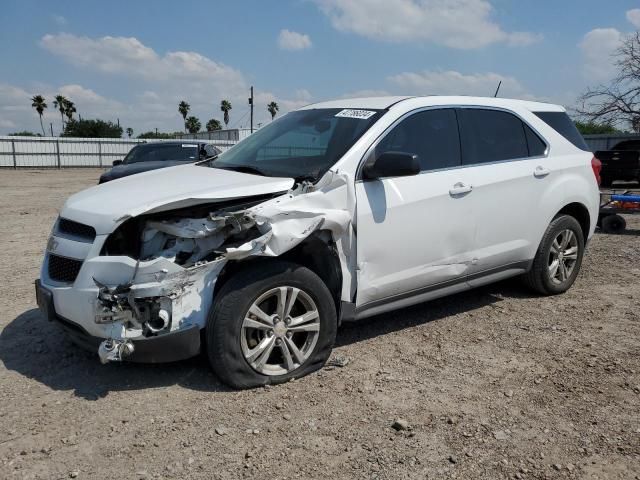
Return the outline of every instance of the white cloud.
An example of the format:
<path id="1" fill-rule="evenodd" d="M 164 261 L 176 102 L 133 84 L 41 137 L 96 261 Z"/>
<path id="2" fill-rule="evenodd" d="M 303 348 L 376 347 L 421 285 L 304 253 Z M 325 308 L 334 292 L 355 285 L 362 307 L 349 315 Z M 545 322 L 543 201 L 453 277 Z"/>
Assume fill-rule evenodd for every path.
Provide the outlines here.
<path id="1" fill-rule="evenodd" d="M 637 9 L 632 9 L 627 11 L 626 13 L 626 17 L 627 19 L 632 25 L 638 29 L 640 29 L 640 9 L 636 8 Z"/>
<path id="2" fill-rule="evenodd" d="M 59 26 L 62 27 L 66 26 L 68 23 L 67 19 L 64 16 L 56 14 L 53 14 L 51 17 L 54 22 L 55 23 Z"/>
<path id="3" fill-rule="evenodd" d="M 499 95 L 503 97 L 510 97 L 534 99 L 515 77 L 504 76 L 496 73 L 485 73 L 465 74 L 455 71 L 424 71 L 422 72 L 405 72 L 389 77 L 388 81 L 395 86 L 396 93 L 412 95 L 464 95 L 493 96 L 500 81 L 502 82 Z"/>
<path id="4" fill-rule="evenodd" d="M 34 89 L 51 103 L 54 95 L 60 92 L 75 102 L 79 113 L 85 118 L 96 117 L 115 121 L 117 117 L 124 127 L 132 126 L 137 133 L 158 128 L 164 131 L 182 130 L 182 120 L 177 110 L 177 104 L 183 99 L 191 104 L 191 113 L 199 118 L 204 125 L 209 118 L 222 119 L 222 113 L 219 108 L 220 99 L 229 99 L 233 105 L 230 126 L 249 123 L 244 120 L 238 122 L 249 109 L 247 102 L 249 83 L 239 70 L 192 51 L 178 51 L 161 54 L 133 37 L 111 37 L 91 38 L 64 33 L 44 35 L 40 42 L 41 47 L 76 67 L 99 73 L 110 79 L 114 89 L 123 93 L 114 98 L 108 98 L 85 86 L 77 85 L 65 85 L 55 88 L 49 85 L 37 85 Z M 297 93 L 291 98 L 280 98 L 272 93 L 256 90 L 255 123 L 271 118 L 260 99 L 279 102 L 281 109 L 279 114 L 311 101 Z M 29 103 L 23 99 L 9 102 L 20 107 L 23 113 L 10 120 L 16 125 L 33 130 L 39 123 L 33 126 L 34 115 Z M 50 104 L 45 116 L 55 123 L 60 120 Z"/>
<path id="5" fill-rule="evenodd" d="M 612 55 L 621 44 L 624 38 L 624 34 L 613 28 L 597 28 L 585 34 L 578 47 L 582 50 L 583 62 L 583 69 L 585 76 L 593 82 L 602 82 L 610 79 L 615 75 L 616 71 L 613 61 Z"/>
<path id="6" fill-rule="evenodd" d="M 496 43 L 503 43 L 514 46 L 528 45 L 542 39 L 541 35 L 524 32 L 507 32 L 491 19 L 492 5 L 486 0 L 313 0 L 330 19 L 333 26 L 340 31 L 353 33 L 370 38 L 394 42 L 405 42 L 418 41 L 429 42 L 454 48 L 467 49 L 479 48 Z"/>
<path id="7" fill-rule="evenodd" d="M 309 48 L 313 45 L 310 38 L 308 35 L 285 29 L 282 29 L 279 33 L 277 41 L 280 48 L 284 50 L 301 50 Z"/>

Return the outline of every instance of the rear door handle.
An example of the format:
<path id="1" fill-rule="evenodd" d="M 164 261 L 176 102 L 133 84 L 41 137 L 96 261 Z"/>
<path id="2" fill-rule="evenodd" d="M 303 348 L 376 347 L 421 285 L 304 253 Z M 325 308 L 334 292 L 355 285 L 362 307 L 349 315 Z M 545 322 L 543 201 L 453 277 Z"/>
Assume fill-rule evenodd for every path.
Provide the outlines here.
<path id="1" fill-rule="evenodd" d="M 473 189 L 472 185 L 468 185 L 461 182 L 457 182 L 449 191 L 450 195 L 452 196 L 456 196 L 468 193 L 472 191 Z"/>
<path id="2" fill-rule="evenodd" d="M 537 178 L 541 178 L 545 177 L 551 173 L 551 171 L 547 168 L 541 166 L 537 166 L 534 171 L 534 176 Z"/>

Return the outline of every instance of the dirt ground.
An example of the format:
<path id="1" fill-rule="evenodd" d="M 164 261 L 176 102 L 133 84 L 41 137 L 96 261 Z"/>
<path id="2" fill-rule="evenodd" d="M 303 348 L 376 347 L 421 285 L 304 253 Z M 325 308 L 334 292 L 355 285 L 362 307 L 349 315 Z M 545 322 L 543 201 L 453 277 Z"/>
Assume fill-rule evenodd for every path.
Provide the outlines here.
<path id="1" fill-rule="evenodd" d="M 79 350 L 38 314 L 32 281 L 37 278 L 46 240 L 59 208 L 69 194 L 96 183 L 98 170 L 0 171 L 0 281 L 0 478 L 141 478 L 263 479 L 314 478 L 400 479 L 407 478 L 640 479 L 640 218 L 630 217 L 627 235 L 594 235 L 577 282 L 567 294 L 546 299 L 530 294 L 514 280 L 377 317 L 341 328 L 334 354 L 342 364 L 281 386 L 236 393 L 221 385 L 201 358 L 163 366 L 120 364 L 100 365 L 97 356 Z M 396 432 L 391 425 L 399 418 L 408 422 L 408 429 Z"/>

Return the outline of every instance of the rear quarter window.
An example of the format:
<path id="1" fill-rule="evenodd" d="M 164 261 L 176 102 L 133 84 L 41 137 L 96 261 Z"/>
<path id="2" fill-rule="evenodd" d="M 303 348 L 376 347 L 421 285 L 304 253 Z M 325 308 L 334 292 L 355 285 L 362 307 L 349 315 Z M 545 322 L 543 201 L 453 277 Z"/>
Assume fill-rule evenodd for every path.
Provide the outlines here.
<path id="1" fill-rule="evenodd" d="M 584 139 L 576 127 L 574 123 L 565 112 L 532 112 L 538 117 L 564 137 L 567 140 L 579 149 L 590 152 L 591 150 L 587 145 Z"/>

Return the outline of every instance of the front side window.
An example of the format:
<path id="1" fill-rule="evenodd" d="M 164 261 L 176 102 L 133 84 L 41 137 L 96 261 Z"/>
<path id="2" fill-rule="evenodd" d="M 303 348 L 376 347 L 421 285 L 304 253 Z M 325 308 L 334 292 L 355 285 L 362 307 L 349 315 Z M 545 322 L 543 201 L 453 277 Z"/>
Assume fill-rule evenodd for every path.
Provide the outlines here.
<path id="1" fill-rule="evenodd" d="M 206 166 L 274 177 L 292 177 L 298 180 L 308 179 L 314 181 L 318 179 L 345 154 L 348 150 L 385 112 L 381 110 L 343 109 L 311 109 L 294 111 L 262 128 L 215 159 L 202 165 Z"/>
<path id="2" fill-rule="evenodd" d="M 460 145 L 455 109 L 434 109 L 419 112 L 412 115 L 402 121 L 392 129 L 376 147 L 376 156 L 389 151 L 414 154 L 418 156 L 422 171 L 426 171 L 460 166 Z"/>
<path id="3" fill-rule="evenodd" d="M 513 114 L 503 111 L 484 109 L 459 109 L 459 115 L 460 131 L 462 147 L 462 164 L 469 165 L 501 161 L 513 159 L 525 158 L 529 156 L 528 146 L 523 122 Z"/>

